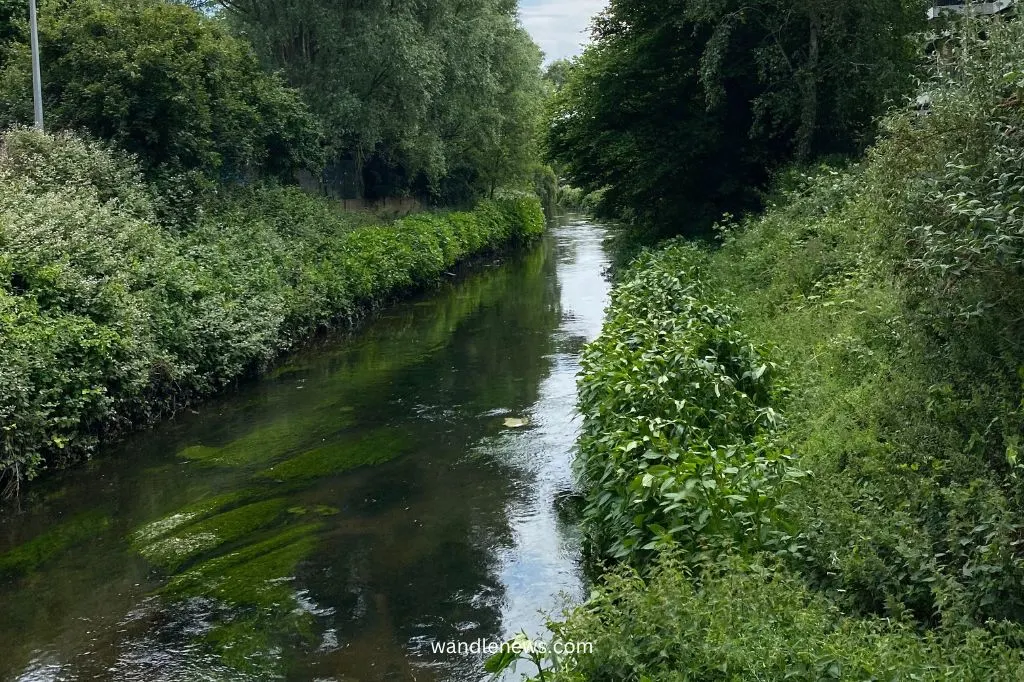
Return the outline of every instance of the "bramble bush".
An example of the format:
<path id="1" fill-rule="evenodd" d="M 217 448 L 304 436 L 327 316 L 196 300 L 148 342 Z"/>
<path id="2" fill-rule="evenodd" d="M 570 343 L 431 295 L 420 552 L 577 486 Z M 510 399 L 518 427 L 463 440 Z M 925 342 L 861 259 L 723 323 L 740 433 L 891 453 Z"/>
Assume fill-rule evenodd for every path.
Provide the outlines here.
<path id="1" fill-rule="evenodd" d="M 101 439 L 173 411 L 267 365 L 274 357 L 320 327 L 355 319 L 367 309 L 434 280 L 454 264 L 474 254 L 533 239 L 544 229 L 543 215 L 536 197 L 512 196 L 484 202 L 471 212 L 413 215 L 388 225 L 346 212 L 293 188 L 265 185 L 227 190 L 201 208 L 199 221 L 187 229 L 158 222 L 155 191 L 143 181 L 138 165 L 126 155 L 70 135 L 50 135 L 15 129 L 3 135 L 0 155 L 0 470 L 8 488 L 46 467 L 58 467 L 89 453 Z"/>

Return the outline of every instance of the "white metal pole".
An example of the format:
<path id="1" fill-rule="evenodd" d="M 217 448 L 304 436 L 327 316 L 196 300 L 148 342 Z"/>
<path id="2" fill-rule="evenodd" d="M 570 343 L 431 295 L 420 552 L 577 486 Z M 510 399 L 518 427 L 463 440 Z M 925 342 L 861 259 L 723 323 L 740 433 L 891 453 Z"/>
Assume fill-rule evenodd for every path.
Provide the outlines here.
<path id="1" fill-rule="evenodd" d="M 35 126 L 38 130 L 43 130 L 43 118 L 40 64 L 37 19 L 36 0 L 29 0 L 30 28 L 30 41 L 32 61 L 33 89 L 34 118 Z"/>

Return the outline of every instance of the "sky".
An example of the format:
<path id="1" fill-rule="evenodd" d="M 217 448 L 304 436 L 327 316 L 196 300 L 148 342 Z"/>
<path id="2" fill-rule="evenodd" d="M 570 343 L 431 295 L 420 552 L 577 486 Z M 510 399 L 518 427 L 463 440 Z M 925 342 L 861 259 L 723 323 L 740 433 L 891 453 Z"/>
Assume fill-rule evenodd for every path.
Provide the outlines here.
<path id="1" fill-rule="evenodd" d="M 582 50 L 581 45 L 589 39 L 588 30 L 590 19 L 607 5 L 607 0 L 520 0 L 520 14 L 523 24 L 544 52 L 546 62 L 579 54 Z"/>

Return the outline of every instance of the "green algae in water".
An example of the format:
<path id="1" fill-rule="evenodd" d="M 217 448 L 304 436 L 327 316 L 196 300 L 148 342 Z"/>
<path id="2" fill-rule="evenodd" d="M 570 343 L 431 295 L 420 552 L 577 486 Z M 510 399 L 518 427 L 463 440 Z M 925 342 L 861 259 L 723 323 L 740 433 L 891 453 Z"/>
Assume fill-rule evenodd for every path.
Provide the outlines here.
<path id="1" fill-rule="evenodd" d="M 294 601 L 294 591 L 289 581 L 299 562 L 311 553 L 316 545 L 315 533 L 322 526 L 318 523 L 309 523 L 289 528 L 268 539 L 205 561 L 173 577 L 160 592 L 166 597 L 178 599 L 200 596 L 213 598 L 232 606 L 254 606 L 268 608 Z"/>
<path id="2" fill-rule="evenodd" d="M 0 556 L 0 576 L 29 574 L 47 562 L 74 546 L 93 539 L 112 525 L 109 517 L 99 512 L 87 512 L 76 517 L 1 555 Z"/>
<path id="3" fill-rule="evenodd" d="M 185 448 L 178 452 L 179 457 L 190 460 L 207 461 L 213 461 L 217 456 L 221 452 L 222 448 L 200 445 L 196 445 Z"/>
<path id="4" fill-rule="evenodd" d="M 282 676 L 281 643 L 298 639 L 312 642 L 315 622 L 311 612 L 301 609 L 292 581 L 298 564 L 315 549 L 320 523 L 310 523 L 285 529 L 270 538 L 202 562 L 175 576 L 158 592 L 163 599 L 176 602 L 199 597 L 216 600 L 231 611 L 217 610 L 213 615 L 210 630 L 194 638 L 228 667 L 246 673 L 256 679 L 268 679 Z"/>
<path id="5" fill-rule="evenodd" d="M 222 664 L 245 675 L 245 679 L 284 679 L 284 665 L 280 643 L 280 639 L 292 639 L 286 629 L 288 621 L 312 621 L 312 617 L 307 614 L 288 614 L 284 616 L 285 622 L 268 623 L 267 619 L 258 614 L 248 614 L 226 622 L 218 623 L 202 637 L 205 647 L 220 660 Z M 302 622 L 299 627 L 304 631 L 310 630 L 312 623 Z"/>
<path id="6" fill-rule="evenodd" d="M 300 375 L 309 369 L 307 365 L 302 363 L 291 362 L 282 365 L 272 370 L 265 375 L 265 378 L 269 380 L 278 380 L 293 375 Z"/>
<path id="7" fill-rule="evenodd" d="M 356 441 L 346 440 L 307 451 L 279 463 L 260 473 L 258 477 L 283 482 L 303 481 L 335 475 L 358 467 L 383 463 L 409 451 L 409 440 L 395 429 L 380 429 Z"/>
<path id="8" fill-rule="evenodd" d="M 280 518 L 288 505 L 283 497 L 250 504 L 211 516 L 204 520 L 192 523 L 147 544 L 137 545 L 137 549 L 148 561 L 164 570 L 173 572 L 189 561 L 224 544 L 240 540 L 259 529 L 269 526 Z"/>
<path id="9" fill-rule="evenodd" d="M 318 415 L 314 418 L 304 418 L 292 420 L 284 420 L 256 430 L 221 447 L 214 447 L 200 444 L 191 446 L 179 451 L 178 456 L 203 465 L 233 468 L 265 463 L 307 446 L 312 442 L 328 436 L 352 425 L 353 418 L 349 411 L 338 410 L 328 418 L 324 415 Z"/>
<path id="10" fill-rule="evenodd" d="M 324 505 L 315 505 L 314 507 L 310 508 L 299 506 L 292 507 L 288 509 L 288 512 L 297 516 L 303 516 L 311 513 L 321 516 L 332 516 L 341 513 L 339 509 L 335 507 Z"/>
<path id="11" fill-rule="evenodd" d="M 302 442 L 308 442 L 309 432 L 306 424 L 286 421 L 258 429 L 222 447 L 216 447 L 197 445 L 186 448 L 178 453 L 179 457 L 209 466 L 238 467 L 265 462 L 274 459 L 302 446 Z"/>
<path id="12" fill-rule="evenodd" d="M 161 537 L 183 526 L 206 518 L 229 507 L 237 505 L 256 495 L 253 491 L 243 491 L 232 492 L 201 500 L 181 508 L 175 512 L 162 518 L 147 524 L 136 530 L 130 537 L 131 544 L 137 548 L 151 543 Z"/>

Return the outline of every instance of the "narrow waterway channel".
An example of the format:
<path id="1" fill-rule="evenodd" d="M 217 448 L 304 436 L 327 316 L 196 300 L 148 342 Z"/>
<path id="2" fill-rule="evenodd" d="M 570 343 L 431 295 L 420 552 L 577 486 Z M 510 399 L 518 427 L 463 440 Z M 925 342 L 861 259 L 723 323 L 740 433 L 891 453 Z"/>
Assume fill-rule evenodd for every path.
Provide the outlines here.
<path id="1" fill-rule="evenodd" d="M 389 309 L 355 333 L 325 340 L 291 357 L 271 375 L 113 448 L 84 467 L 34 484 L 19 506 L 0 515 L 0 680 L 480 680 L 479 657 L 435 651 L 449 642 L 500 641 L 521 630 L 541 632 L 546 613 L 582 596 L 577 535 L 565 501 L 572 489 L 570 466 L 576 433 L 575 384 L 580 347 L 599 332 L 607 294 L 605 229 L 576 216 L 556 222 L 539 246 L 481 267 L 450 285 Z"/>

